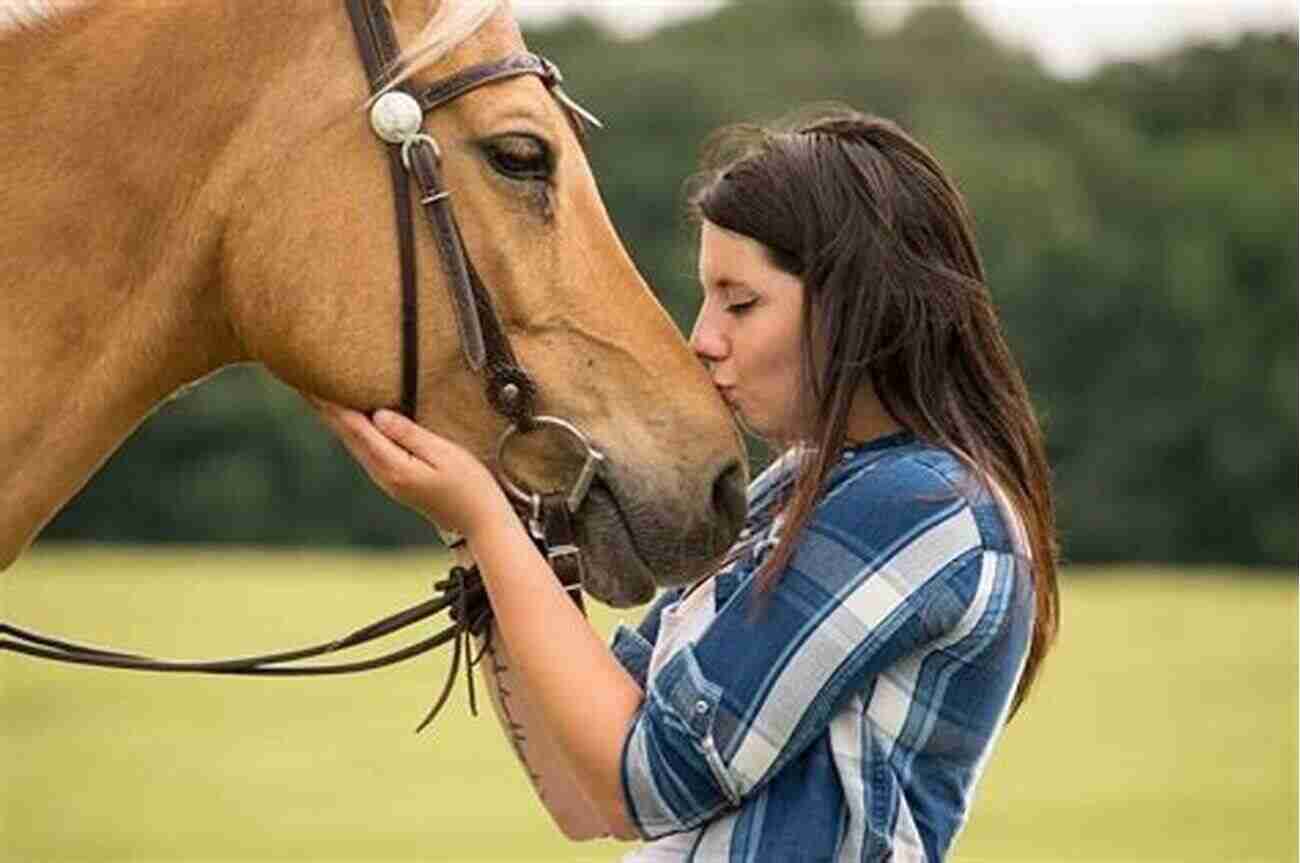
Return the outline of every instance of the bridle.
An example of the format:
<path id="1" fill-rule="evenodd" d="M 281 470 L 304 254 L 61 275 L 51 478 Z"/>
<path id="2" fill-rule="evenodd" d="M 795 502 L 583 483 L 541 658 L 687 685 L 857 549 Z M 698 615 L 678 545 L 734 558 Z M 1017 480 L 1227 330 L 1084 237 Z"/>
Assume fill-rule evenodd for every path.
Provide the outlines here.
<path id="1" fill-rule="evenodd" d="M 483 377 L 488 404 L 509 423 L 496 444 L 497 477 L 562 584 L 581 610 L 583 565 L 572 522 L 605 458 L 581 429 L 564 419 L 535 413 L 537 385 L 519 363 L 489 295 L 467 253 L 440 169 L 441 153 L 435 138 L 424 129 L 424 115 L 483 85 L 525 75 L 537 76 L 568 113 L 572 123 L 599 122 L 562 92 L 560 71 L 547 59 L 525 52 L 465 68 L 417 92 L 401 80 L 401 52 L 384 0 L 344 0 L 371 91 L 370 121 L 373 131 L 385 144 L 393 187 L 401 284 L 401 412 L 414 420 L 418 398 L 419 316 L 411 179 L 433 235 L 452 303 L 463 353 L 469 369 Z M 433 585 L 439 595 L 329 642 L 278 653 L 212 661 L 172 661 L 71 643 L 0 622 L 0 649 L 59 662 L 143 671 L 272 676 L 311 676 L 358 672 L 394 664 L 453 641 L 455 646 L 450 672 L 441 694 L 417 730 L 424 728 L 447 701 L 465 651 L 471 710 L 475 709 L 468 636 L 487 633 L 491 612 L 477 568 L 453 567 L 448 578 Z M 585 459 L 578 478 L 567 492 L 539 492 L 526 488 L 507 470 L 505 459 L 510 440 L 541 428 L 558 429 L 576 442 Z M 327 664 L 294 664 L 366 644 L 447 610 L 454 624 L 428 638 L 374 658 Z"/>
<path id="2" fill-rule="evenodd" d="M 382 0 L 345 0 L 372 96 L 370 114 L 372 130 L 387 146 L 397 229 L 401 278 L 402 334 L 401 411 L 414 421 L 418 396 L 418 302 L 410 182 L 413 178 L 437 248 L 467 366 L 483 378 L 487 403 L 509 422 L 497 445 L 496 462 L 501 483 L 525 518 L 534 537 L 544 543 L 554 569 L 573 596 L 580 597 L 581 558 L 574 540 L 570 517 L 577 512 L 604 457 L 585 433 L 565 419 L 535 414 L 536 384 L 519 363 L 490 298 L 466 250 L 440 170 L 441 152 L 435 139 L 424 130 L 424 115 L 481 86 L 519 76 L 535 75 L 567 110 L 572 121 L 600 123 L 563 93 L 559 69 L 549 60 L 527 52 L 463 69 L 418 92 L 396 81 L 401 75 L 400 48 Z M 524 490 L 509 474 L 505 466 L 506 447 L 513 438 L 542 427 L 558 429 L 575 441 L 585 456 L 580 476 L 567 494 L 541 494 Z"/>

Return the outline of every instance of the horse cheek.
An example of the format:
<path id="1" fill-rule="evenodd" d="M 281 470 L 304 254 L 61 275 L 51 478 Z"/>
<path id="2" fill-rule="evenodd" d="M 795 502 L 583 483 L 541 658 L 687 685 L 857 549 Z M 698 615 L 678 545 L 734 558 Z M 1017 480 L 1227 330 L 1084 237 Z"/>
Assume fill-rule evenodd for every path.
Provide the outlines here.
<path id="1" fill-rule="evenodd" d="M 372 248 L 377 231 L 339 208 L 308 194 L 291 208 L 268 197 L 249 197 L 231 213 L 224 259 L 224 296 L 232 327 L 241 347 L 242 359 L 260 362 L 289 385 L 358 409 L 368 410 L 392 404 L 397 397 L 400 354 L 395 263 L 387 273 L 391 250 Z"/>

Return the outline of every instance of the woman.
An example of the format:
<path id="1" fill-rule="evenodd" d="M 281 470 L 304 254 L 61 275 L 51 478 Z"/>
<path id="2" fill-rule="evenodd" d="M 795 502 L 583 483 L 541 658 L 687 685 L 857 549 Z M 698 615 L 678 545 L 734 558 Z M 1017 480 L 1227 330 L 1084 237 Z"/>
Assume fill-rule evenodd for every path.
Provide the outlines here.
<path id="1" fill-rule="evenodd" d="M 700 221 L 699 277 L 704 299 L 690 342 L 740 422 L 782 454 L 751 486 L 746 528 L 718 571 L 695 585 L 663 592 L 635 631 L 620 627 L 611 649 L 586 625 L 535 551 L 489 471 L 466 452 L 387 411 L 373 419 L 327 407 L 327 418 L 371 475 L 398 499 L 462 534 L 486 581 L 500 636 L 490 680 L 509 693 L 503 721 L 529 741 L 521 755 L 546 805 L 567 835 L 648 839 L 625 860 L 942 860 L 966 816 L 975 784 L 1006 718 L 1023 701 L 1057 629 L 1054 521 L 1043 446 L 1024 383 L 999 330 L 963 200 L 932 156 L 892 122 L 843 111 L 775 133 L 743 128 L 722 134 L 693 204 Z"/>

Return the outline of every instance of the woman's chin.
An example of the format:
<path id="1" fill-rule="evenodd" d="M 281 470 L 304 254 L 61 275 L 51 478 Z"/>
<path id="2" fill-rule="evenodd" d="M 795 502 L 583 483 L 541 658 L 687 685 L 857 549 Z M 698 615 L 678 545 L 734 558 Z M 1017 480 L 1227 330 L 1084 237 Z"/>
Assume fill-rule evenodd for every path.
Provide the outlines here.
<path id="1" fill-rule="evenodd" d="M 765 442 L 769 442 L 774 439 L 772 433 L 768 430 L 767 425 L 760 420 L 755 421 L 739 410 L 735 410 L 732 415 L 740 429 L 746 434 Z"/>

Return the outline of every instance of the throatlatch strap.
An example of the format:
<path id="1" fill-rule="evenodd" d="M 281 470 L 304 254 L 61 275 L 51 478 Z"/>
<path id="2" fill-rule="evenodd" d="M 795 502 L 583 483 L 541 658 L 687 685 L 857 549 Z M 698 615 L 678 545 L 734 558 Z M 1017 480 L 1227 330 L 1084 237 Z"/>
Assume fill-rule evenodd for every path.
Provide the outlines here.
<path id="1" fill-rule="evenodd" d="M 393 182 L 395 213 L 399 245 L 399 261 L 401 280 L 401 342 L 402 346 L 401 375 L 401 397 L 400 406 L 402 414 L 415 422 L 418 402 L 419 337 L 418 275 L 414 239 L 414 228 L 411 216 L 410 188 L 402 163 L 400 145 L 389 145 L 387 149 Z"/>
<path id="2" fill-rule="evenodd" d="M 400 145 L 390 144 L 386 146 L 393 190 L 400 274 L 401 319 L 399 336 L 402 352 L 400 411 L 414 421 L 418 400 L 419 341 L 418 282 L 409 183 L 402 164 Z M 384 3 L 367 0 L 347 0 L 346 7 L 371 93 L 379 93 L 400 70 L 400 50 Z"/>

